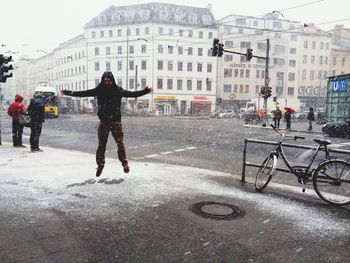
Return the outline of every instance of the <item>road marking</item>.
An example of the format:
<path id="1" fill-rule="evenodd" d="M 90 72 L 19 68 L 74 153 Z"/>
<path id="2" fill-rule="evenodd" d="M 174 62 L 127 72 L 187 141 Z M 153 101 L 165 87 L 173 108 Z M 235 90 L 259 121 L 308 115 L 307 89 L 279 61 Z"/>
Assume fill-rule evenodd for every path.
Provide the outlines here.
<path id="1" fill-rule="evenodd" d="M 198 148 L 196 147 L 188 147 L 185 149 L 190 150 L 192 150 Z"/>
<path id="2" fill-rule="evenodd" d="M 143 145 L 140 146 L 142 147 L 146 147 L 151 146 L 153 145 L 147 144 Z"/>
<path id="3" fill-rule="evenodd" d="M 145 156 L 143 157 L 147 158 L 152 158 L 157 157 L 160 155 L 158 154 L 154 154 Z"/>
<path id="4" fill-rule="evenodd" d="M 139 147 L 137 146 L 131 146 L 133 147 L 128 147 L 128 149 L 137 149 Z"/>
<path id="5" fill-rule="evenodd" d="M 146 158 L 142 157 L 134 157 L 136 158 L 131 158 L 131 160 L 144 160 Z"/>
<path id="6" fill-rule="evenodd" d="M 162 155 L 166 155 L 174 153 L 173 151 L 168 151 L 164 152 L 161 152 Z"/>
<path id="7" fill-rule="evenodd" d="M 186 151 L 186 149 L 178 149 L 174 150 L 174 152 L 179 152 Z"/>

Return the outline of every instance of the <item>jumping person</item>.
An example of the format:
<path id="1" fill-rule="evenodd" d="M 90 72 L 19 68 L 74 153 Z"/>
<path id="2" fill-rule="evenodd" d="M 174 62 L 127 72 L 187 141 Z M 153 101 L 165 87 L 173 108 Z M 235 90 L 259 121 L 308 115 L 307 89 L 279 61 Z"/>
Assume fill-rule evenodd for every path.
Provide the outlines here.
<path id="1" fill-rule="evenodd" d="M 99 118 L 100 122 L 97 129 L 98 137 L 98 147 L 96 153 L 96 160 L 97 166 L 96 177 L 100 177 L 105 164 L 105 152 L 109 133 L 110 131 L 118 147 L 118 157 L 123 167 L 125 173 L 129 173 L 129 168 L 128 161 L 126 157 L 125 146 L 123 140 L 123 133 L 121 119 L 121 101 L 122 97 L 139 97 L 151 92 L 152 88 L 148 86 L 142 90 L 138 91 L 131 91 L 125 90 L 117 85 L 116 84 L 113 74 L 109 71 L 105 71 L 102 76 L 101 81 L 96 88 L 83 91 L 76 91 L 64 90 L 62 91 L 64 95 L 81 97 L 91 97 L 96 96 L 98 103 L 98 110 L 97 114 Z"/>

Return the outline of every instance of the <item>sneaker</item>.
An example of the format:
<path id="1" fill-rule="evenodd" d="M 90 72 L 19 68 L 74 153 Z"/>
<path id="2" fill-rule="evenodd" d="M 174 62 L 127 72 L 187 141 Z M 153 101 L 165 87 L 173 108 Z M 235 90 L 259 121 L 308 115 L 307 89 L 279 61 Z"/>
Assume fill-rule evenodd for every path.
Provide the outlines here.
<path id="1" fill-rule="evenodd" d="M 99 177 L 102 173 L 102 171 L 104 167 L 104 165 L 98 165 L 96 169 L 96 177 Z"/>
<path id="2" fill-rule="evenodd" d="M 124 173 L 129 173 L 130 170 L 128 164 L 124 164 L 123 167 Z"/>

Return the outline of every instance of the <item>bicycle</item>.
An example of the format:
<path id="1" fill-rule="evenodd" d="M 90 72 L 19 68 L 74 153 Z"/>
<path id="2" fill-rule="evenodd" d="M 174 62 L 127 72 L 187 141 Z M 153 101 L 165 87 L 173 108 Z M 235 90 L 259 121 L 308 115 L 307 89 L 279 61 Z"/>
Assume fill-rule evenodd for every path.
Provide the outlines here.
<path id="1" fill-rule="evenodd" d="M 332 143 L 330 140 L 316 139 L 313 141 L 319 144 L 312 156 L 310 164 L 306 166 L 292 166 L 284 154 L 282 142 L 287 135 L 281 133 L 271 124 L 272 128 L 281 136 L 281 138 L 276 147 L 263 162 L 258 171 L 255 181 L 255 188 L 257 192 L 262 192 L 271 180 L 276 170 L 279 157 L 283 160 L 290 173 L 294 174 L 303 188 L 301 192 L 305 192 L 305 184 L 312 179 L 314 189 L 319 197 L 326 202 L 336 205 L 346 205 L 350 204 L 350 163 L 343 160 L 330 158 L 329 155 L 328 145 Z M 326 158 L 326 159 L 318 164 L 317 168 L 311 168 L 312 165 L 319 151 L 324 149 Z M 292 136 L 296 142 L 297 140 L 306 138 L 300 136 Z"/>

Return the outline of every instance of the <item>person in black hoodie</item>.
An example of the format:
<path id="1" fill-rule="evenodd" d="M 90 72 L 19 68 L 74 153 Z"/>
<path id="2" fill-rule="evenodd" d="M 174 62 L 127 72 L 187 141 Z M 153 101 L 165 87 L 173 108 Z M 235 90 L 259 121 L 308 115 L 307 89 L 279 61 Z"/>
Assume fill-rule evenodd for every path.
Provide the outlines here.
<path id="1" fill-rule="evenodd" d="M 43 151 L 39 148 L 39 138 L 41 134 L 42 128 L 42 124 L 45 120 L 45 112 L 42 98 L 41 97 L 38 97 L 31 99 L 30 104 L 28 107 L 27 111 L 29 115 L 31 118 L 30 129 L 31 127 L 30 141 L 31 152 L 41 152 Z"/>
<path id="2" fill-rule="evenodd" d="M 96 88 L 83 91 L 78 91 L 62 90 L 63 95 L 82 97 L 97 97 L 98 105 L 98 110 L 97 114 L 100 120 L 97 130 L 98 134 L 98 147 L 96 153 L 96 160 L 97 166 L 96 177 L 100 177 L 105 164 L 105 153 L 109 132 L 111 132 L 113 137 L 117 144 L 118 148 L 118 157 L 123 167 L 125 173 L 129 173 L 129 168 L 128 161 L 126 157 L 125 146 L 123 140 L 123 133 L 121 119 L 121 101 L 122 97 L 139 97 L 151 92 L 153 88 L 147 87 L 139 91 L 128 91 L 116 85 L 113 74 L 109 71 L 105 71 L 102 76 L 101 81 Z"/>

